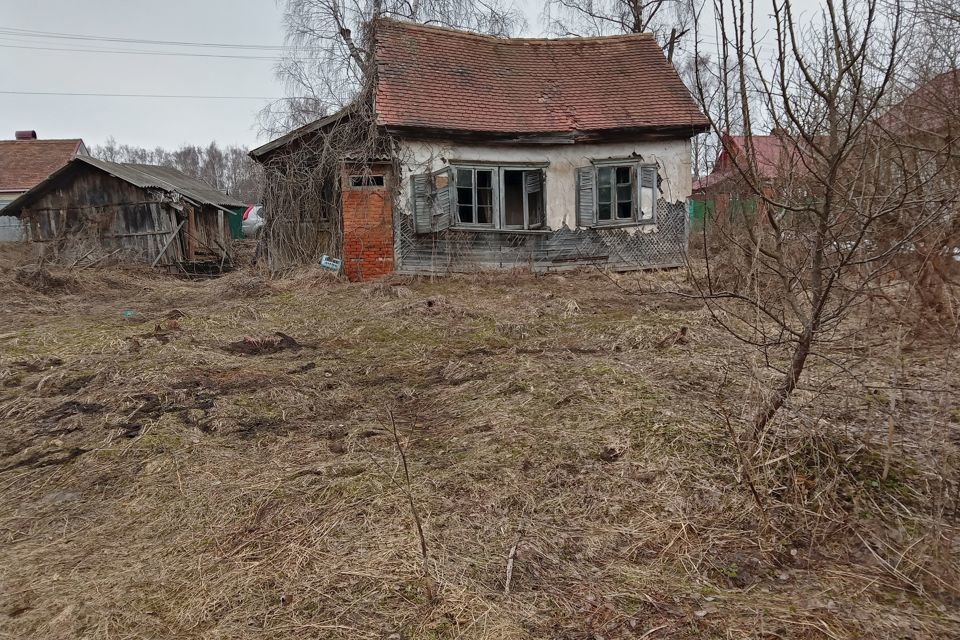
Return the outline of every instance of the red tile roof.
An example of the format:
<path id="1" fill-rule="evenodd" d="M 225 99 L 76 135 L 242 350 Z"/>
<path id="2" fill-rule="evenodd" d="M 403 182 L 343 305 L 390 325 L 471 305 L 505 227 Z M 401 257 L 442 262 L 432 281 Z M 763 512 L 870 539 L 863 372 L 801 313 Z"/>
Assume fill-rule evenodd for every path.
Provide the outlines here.
<path id="1" fill-rule="evenodd" d="M 444 28 L 383 19 L 377 26 L 376 60 L 378 73 L 376 108 L 380 124 L 389 127 L 413 127 L 499 134 L 510 133 L 555 133 L 641 129 L 682 128 L 698 131 L 706 128 L 707 121 L 650 33 L 590 38 L 542 39 L 504 39 Z"/>
<path id="2" fill-rule="evenodd" d="M 921 85 L 877 120 L 877 124 L 884 129 L 900 135 L 924 133 L 941 134 L 949 133 L 950 128 L 956 129 L 960 123 L 960 118 L 957 111 L 957 105 L 960 101 L 960 68 L 937 75 Z"/>
<path id="3" fill-rule="evenodd" d="M 756 164 L 757 176 L 762 180 L 773 180 L 782 176 L 785 171 L 791 170 L 796 171 L 798 164 L 796 160 L 797 150 L 790 138 L 775 134 L 769 135 L 752 135 L 753 152 Z M 727 180 L 740 177 L 740 172 L 730 156 L 730 152 L 739 157 L 746 151 L 746 137 L 726 135 L 725 139 L 725 148 L 719 155 L 711 173 L 697 181 L 693 188 L 695 192 L 703 191 Z M 740 158 L 741 169 L 747 169 L 746 158 Z"/>
<path id="4" fill-rule="evenodd" d="M 17 192 L 29 190 L 65 164 L 83 149 L 83 142 L 79 139 L 52 140 L 0 140 L 0 192 Z"/>

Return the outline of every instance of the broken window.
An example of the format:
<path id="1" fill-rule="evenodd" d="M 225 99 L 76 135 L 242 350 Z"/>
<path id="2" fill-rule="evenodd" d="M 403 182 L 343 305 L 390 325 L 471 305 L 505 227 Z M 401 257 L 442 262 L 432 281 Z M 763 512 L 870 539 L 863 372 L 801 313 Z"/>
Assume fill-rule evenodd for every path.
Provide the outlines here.
<path id="1" fill-rule="evenodd" d="M 658 195 L 658 178 L 657 167 L 654 165 L 644 165 L 639 167 L 638 173 L 640 177 L 639 184 L 639 204 L 637 214 L 638 221 L 645 222 L 653 222 L 655 219 Z"/>
<path id="2" fill-rule="evenodd" d="M 582 227 L 654 222 L 658 196 L 657 166 L 627 161 L 608 161 L 577 169 L 578 193 L 577 213 L 578 225 Z"/>

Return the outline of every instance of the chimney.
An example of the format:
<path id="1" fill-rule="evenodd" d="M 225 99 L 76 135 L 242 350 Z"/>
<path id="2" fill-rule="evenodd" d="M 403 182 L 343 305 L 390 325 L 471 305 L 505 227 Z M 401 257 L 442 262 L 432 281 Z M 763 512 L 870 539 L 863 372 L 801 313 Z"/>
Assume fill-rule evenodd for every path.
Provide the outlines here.
<path id="1" fill-rule="evenodd" d="M 15 140 L 37 140 L 37 134 L 35 130 L 21 130 L 15 132 Z"/>

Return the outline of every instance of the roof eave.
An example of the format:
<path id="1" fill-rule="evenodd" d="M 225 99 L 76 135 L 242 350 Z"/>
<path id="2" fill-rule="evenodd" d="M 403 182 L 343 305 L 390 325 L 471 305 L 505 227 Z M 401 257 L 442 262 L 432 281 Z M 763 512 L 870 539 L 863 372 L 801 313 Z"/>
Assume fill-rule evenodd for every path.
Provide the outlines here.
<path id="1" fill-rule="evenodd" d="M 246 206 L 238 199 L 232 199 L 227 194 L 223 194 L 225 198 L 216 200 L 187 194 L 175 185 L 168 183 L 164 185 L 154 185 L 147 187 L 133 183 L 126 177 L 110 170 L 109 164 L 87 156 L 78 155 L 32 188 L 23 193 L 4 208 L 4 215 L 19 216 L 20 210 L 41 194 L 49 185 L 74 166 L 81 164 L 94 168 L 114 178 L 125 182 L 141 189 L 150 188 L 158 189 L 167 193 L 177 193 L 191 201 L 196 201 L 197 204 L 207 204 L 220 207 L 233 207 Z"/>
<path id="2" fill-rule="evenodd" d="M 355 103 L 351 103 L 333 114 L 318 119 L 285 134 L 250 151 L 248 155 L 256 161 L 261 162 L 272 152 L 285 146 L 304 136 L 336 123 L 348 116 L 356 109 Z"/>
<path id="3" fill-rule="evenodd" d="M 468 138 L 473 141 L 496 142 L 518 144 L 564 144 L 599 141 L 615 138 L 633 137 L 646 139 L 681 138 L 688 138 L 709 130 L 709 124 L 702 121 L 690 123 L 678 123 L 667 125 L 650 125 L 591 130 L 515 131 L 497 131 L 451 128 L 431 125 L 389 124 L 383 125 L 387 133 L 401 137 L 455 138 Z"/>

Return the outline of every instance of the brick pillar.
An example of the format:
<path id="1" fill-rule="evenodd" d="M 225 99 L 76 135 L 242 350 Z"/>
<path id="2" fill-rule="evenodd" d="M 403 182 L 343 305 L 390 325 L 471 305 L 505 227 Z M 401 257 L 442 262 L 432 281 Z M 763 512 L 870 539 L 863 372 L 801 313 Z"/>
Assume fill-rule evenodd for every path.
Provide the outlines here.
<path id="1" fill-rule="evenodd" d="M 357 167 L 346 167 L 342 175 L 342 209 L 344 250 L 343 261 L 344 272 L 351 281 L 361 281 L 373 279 L 390 274 L 394 269 L 393 237 L 392 180 L 388 167 L 371 166 L 366 172 Z M 355 177 L 362 177 L 365 185 L 357 185 Z M 377 186 L 377 176 L 381 176 L 383 184 Z"/>

